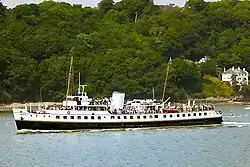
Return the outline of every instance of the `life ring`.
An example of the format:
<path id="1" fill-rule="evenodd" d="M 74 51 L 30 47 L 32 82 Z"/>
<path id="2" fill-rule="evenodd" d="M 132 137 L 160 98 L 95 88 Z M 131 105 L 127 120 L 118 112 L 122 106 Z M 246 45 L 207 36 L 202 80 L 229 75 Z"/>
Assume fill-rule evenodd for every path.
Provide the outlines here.
<path id="1" fill-rule="evenodd" d="M 70 111 L 67 111 L 67 114 L 70 114 Z"/>

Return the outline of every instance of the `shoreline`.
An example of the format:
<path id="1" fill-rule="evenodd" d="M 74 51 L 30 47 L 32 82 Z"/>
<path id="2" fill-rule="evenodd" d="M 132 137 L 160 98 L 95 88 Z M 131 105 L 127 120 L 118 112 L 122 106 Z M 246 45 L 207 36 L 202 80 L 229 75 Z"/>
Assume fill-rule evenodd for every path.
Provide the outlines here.
<path id="1" fill-rule="evenodd" d="M 244 105 L 249 104 L 245 101 L 234 101 L 231 99 L 222 99 L 209 98 L 205 99 L 187 99 L 191 101 L 195 100 L 196 103 L 212 103 L 216 105 Z M 0 112 L 11 112 L 12 110 L 12 108 L 25 108 L 25 103 L 13 103 L 11 104 L 4 104 L 0 105 Z M 62 103 L 58 102 L 43 102 L 41 103 L 37 102 L 33 102 L 31 103 L 26 103 L 26 106 L 29 107 L 30 107 L 30 104 L 33 109 L 33 107 L 37 108 L 39 105 L 40 103 L 42 107 L 45 103 L 48 105 L 62 105 Z M 180 100 L 182 101 L 178 101 L 177 103 L 187 103 L 187 100 Z"/>
<path id="2" fill-rule="evenodd" d="M 25 108 L 25 103 L 13 103 L 11 104 L 6 104 L 0 105 L 0 112 L 5 112 L 12 111 L 12 108 Z M 30 104 L 33 109 L 35 107 L 36 109 L 39 105 L 40 103 L 42 107 L 43 106 L 44 106 L 45 103 L 48 105 L 61 105 L 63 104 L 59 102 L 41 102 L 43 103 L 36 102 L 32 102 L 30 103 L 26 103 L 26 106 L 29 107 L 30 107 Z"/>

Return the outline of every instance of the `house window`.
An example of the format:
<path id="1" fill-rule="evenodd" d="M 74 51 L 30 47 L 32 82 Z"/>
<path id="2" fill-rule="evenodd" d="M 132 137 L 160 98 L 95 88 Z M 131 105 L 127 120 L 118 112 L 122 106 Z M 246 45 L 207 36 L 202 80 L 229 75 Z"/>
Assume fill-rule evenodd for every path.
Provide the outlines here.
<path id="1" fill-rule="evenodd" d="M 74 116 L 70 116 L 71 119 L 74 119 Z"/>
<path id="2" fill-rule="evenodd" d="M 77 119 L 81 119 L 81 116 L 78 116 Z"/>
<path id="3" fill-rule="evenodd" d="M 56 116 L 56 119 L 60 119 L 60 116 Z"/>
<path id="4" fill-rule="evenodd" d="M 166 115 L 163 115 L 163 118 L 166 118 Z"/>
<path id="5" fill-rule="evenodd" d="M 158 118 L 158 115 L 154 115 L 154 118 Z"/>
<path id="6" fill-rule="evenodd" d="M 67 116 L 63 116 L 63 119 L 67 119 Z"/>
<path id="7" fill-rule="evenodd" d="M 91 116 L 91 119 L 94 119 L 94 116 Z"/>
<path id="8" fill-rule="evenodd" d="M 133 116 L 130 116 L 130 119 L 133 119 Z"/>
<path id="9" fill-rule="evenodd" d="M 98 116 L 99 121 L 101 118 L 101 116 Z"/>
<path id="10" fill-rule="evenodd" d="M 124 116 L 124 119 L 127 119 L 127 116 Z"/>
<path id="11" fill-rule="evenodd" d="M 88 116 L 84 116 L 84 119 L 88 119 Z"/>

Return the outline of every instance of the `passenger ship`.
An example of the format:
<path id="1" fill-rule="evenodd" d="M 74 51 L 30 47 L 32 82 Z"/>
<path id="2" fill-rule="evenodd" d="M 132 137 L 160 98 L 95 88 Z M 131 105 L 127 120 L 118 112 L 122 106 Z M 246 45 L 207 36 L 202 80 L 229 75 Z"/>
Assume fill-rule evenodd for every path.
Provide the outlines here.
<path id="1" fill-rule="evenodd" d="M 34 108 L 26 106 L 24 109 L 13 108 L 13 112 L 16 124 L 18 130 L 24 129 L 39 130 L 69 130 L 92 129 L 102 129 L 125 128 L 157 127 L 162 126 L 178 126 L 195 125 L 218 124 L 222 124 L 222 113 L 219 111 L 215 111 L 213 105 L 206 105 L 202 104 L 198 105 L 194 103 L 191 106 L 189 101 L 188 105 L 183 104 L 178 106 L 169 104 L 165 107 L 165 103 L 157 103 L 153 100 L 142 100 L 136 99 L 124 104 L 125 93 L 113 92 L 112 99 L 105 98 L 100 100 L 96 100 L 89 98 L 84 90 L 84 85 L 79 85 L 78 96 L 68 96 L 61 106 L 47 106 Z"/>
<path id="2" fill-rule="evenodd" d="M 125 93 L 113 92 L 112 97 L 111 98 L 95 99 L 89 98 L 85 90 L 85 85 L 80 85 L 80 74 L 79 77 L 79 86 L 77 95 L 73 96 L 68 94 L 70 82 L 71 68 L 73 59 L 71 59 L 71 63 L 68 84 L 67 95 L 61 106 L 50 106 L 46 105 L 35 108 L 26 105 L 24 109 L 18 108 L 13 108 L 13 113 L 16 124 L 17 130 L 25 129 L 34 130 L 70 130 L 93 129 L 133 128 L 149 127 L 172 126 L 200 125 L 213 124 L 222 124 L 222 113 L 219 111 L 215 111 L 213 105 L 197 104 L 188 102 L 188 104 L 176 105 L 167 104 L 168 99 L 164 102 L 158 103 L 153 99 L 143 100 L 137 99 L 130 101 L 124 102 L 125 98 Z"/>

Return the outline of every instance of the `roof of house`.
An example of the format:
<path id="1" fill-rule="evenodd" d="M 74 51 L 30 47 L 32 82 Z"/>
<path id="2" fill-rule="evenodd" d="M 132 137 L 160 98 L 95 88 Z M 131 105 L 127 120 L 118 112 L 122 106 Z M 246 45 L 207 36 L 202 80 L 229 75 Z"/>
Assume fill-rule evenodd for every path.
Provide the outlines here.
<path id="1" fill-rule="evenodd" d="M 248 74 L 248 72 L 239 68 L 240 67 L 236 68 L 232 67 L 233 68 L 230 68 L 221 74 L 237 74 L 235 75 L 242 74 Z"/>

